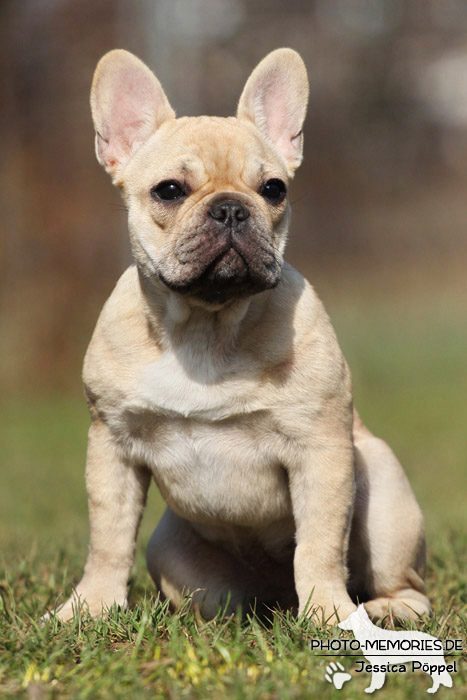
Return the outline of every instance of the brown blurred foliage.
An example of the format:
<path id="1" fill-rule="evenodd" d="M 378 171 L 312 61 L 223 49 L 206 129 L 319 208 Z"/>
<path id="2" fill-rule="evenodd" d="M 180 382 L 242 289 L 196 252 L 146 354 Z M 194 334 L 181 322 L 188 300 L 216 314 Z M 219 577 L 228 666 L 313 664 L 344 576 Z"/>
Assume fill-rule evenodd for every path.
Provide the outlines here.
<path id="1" fill-rule="evenodd" d="M 82 357 L 99 307 L 129 260 L 125 215 L 118 196 L 95 161 L 88 95 L 95 64 L 105 51 L 118 47 L 133 51 L 155 70 L 178 114 L 232 114 L 248 73 L 268 51 L 287 44 L 300 52 L 309 68 L 311 88 L 310 106 L 305 133 L 305 161 L 291 190 L 294 213 L 289 259 L 307 272 L 307 265 L 363 271 L 379 265 L 422 264 L 427 260 L 446 270 L 453 261 L 466 258 L 467 110 L 467 3 L 461 0 L 261 0 L 48 0 L 4 0 L 0 7 L 1 36 L 2 154 L 0 177 L 2 198 L 1 291 L 1 383 L 8 390 L 76 385 L 76 368 Z"/>

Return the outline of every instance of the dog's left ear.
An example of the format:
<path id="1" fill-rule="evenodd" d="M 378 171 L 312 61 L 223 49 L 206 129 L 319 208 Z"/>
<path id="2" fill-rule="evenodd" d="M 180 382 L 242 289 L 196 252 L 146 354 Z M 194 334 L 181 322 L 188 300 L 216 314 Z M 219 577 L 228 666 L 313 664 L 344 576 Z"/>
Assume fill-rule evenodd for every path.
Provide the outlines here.
<path id="1" fill-rule="evenodd" d="M 239 102 L 237 113 L 238 119 L 246 119 L 254 123 L 259 130 L 273 145 L 285 161 L 290 176 L 302 162 L 303 140 L 302 128 L 305 117 L 308 99 L 308 82 L 306 68 L 299 54 L 291 49 L 283 48 L 269 53 L 258 65 L 248 79 Z"/>

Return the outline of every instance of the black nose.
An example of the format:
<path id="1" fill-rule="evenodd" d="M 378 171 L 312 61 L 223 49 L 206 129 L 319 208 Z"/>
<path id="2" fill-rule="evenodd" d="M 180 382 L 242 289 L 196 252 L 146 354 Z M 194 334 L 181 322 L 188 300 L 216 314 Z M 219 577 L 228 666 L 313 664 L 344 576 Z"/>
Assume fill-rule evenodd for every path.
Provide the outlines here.
<path id="1" fill-rule="evenodd" d="M 215 203 L 211 207 L 208 212 L 211 217 L 223 224 L 232 226 L 247 219 L 250 215 L 250 211 L 237 200 L 231 199 L 227 199 Z"/>

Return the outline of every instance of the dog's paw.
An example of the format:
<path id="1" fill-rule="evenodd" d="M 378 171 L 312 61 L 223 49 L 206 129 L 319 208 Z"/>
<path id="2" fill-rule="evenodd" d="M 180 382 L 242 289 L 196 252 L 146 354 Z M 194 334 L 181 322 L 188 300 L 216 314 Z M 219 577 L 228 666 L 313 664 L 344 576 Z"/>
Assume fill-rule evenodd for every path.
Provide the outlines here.
<path id="1" fill-rule="evenodd" d="M 299 611 L 299 615 L 303 615 L 318 624 L 325 626 L 333 626 L 338 624 L 341 620 L 345 620 L 350 614 L 356 610 L 356 606 L 350 600 L 339 603 L 333 602 L 322 604 L 314 603 L 310 600 L 309 604 Z"/>
<path id="2" fill-rule="evenodd" d="M 351 675 L 345 671 L 343 665 L 338 662 L 336 663 L 332 662 L 326 666 L 326 673 L 325 678 L 328 682 L 333 684 L 336 689 L 340 690 L 343 686 L 345 682 L 351 680 Z"/>
<path id="3" fill-rule="evenodd" d="M 62 622 L 66 622 L 80 615 L 88 615 L 92 617 L 98 617 L 104 614 L 113 605 L 118 605 L 119 607 L 126 608 L 128 603 L 125 595 L 114 595 L 104 594 L 100 595 L 93 592 L 87 595 L 84 593 L 76 590 L 72 596 L 61 606 L 54 610 L 48 612 L 40 618 L 40 623 L 45 623 L 55 618 Z"/>
<path id="4" fill-rule="evenodd" d="M 58 620 L 61 622 L 68 622 L 76 616 L 87 613 L 92 614 L 88 606 L 87 601 L 72 596 L 67 602 L 53 610 L 51 610 L 44 614 L 40 619 L 40 623 L 44 624 L 53 620 Z"/>
<path id="5" fill-rule="evenodd" d="M 417 621 L 423 616 L 429 614 L 430 610 L 430 604 L 427 597 L 417 591 L 408 590 L 407 591 L 397 592 L 392 597 L 380 597 L 366 602 L 364 606 L 369 616 L 373 621 L 384 620 L 391 622 L 395 620 L 402 621 L 410 620 Z"/>

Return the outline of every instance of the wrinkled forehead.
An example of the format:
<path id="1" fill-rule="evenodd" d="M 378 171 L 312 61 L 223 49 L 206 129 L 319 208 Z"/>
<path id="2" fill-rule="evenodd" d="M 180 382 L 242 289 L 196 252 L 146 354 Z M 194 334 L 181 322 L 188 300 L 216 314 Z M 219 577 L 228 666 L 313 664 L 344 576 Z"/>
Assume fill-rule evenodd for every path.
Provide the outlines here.
<path id="1" fill-rule="evenodd" d="M 285 165 L 282 160 L 260 135 L 253 125 L 235 118 L 205 117 L 185 117 L 164 124 L 138 152 L 127 168 L 129 178 L 134 173 L 148 182 L 154 180 L 171 178 L 193 180 L 200 183 L 215 180 L 227 184 L 240 181 L 247 183 L 260 181 L 265 177 L 279 177 L 286 180 L 287 176 Z"/>

